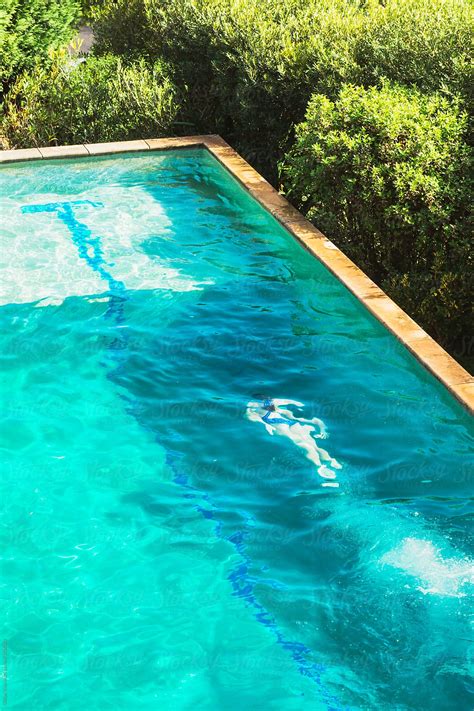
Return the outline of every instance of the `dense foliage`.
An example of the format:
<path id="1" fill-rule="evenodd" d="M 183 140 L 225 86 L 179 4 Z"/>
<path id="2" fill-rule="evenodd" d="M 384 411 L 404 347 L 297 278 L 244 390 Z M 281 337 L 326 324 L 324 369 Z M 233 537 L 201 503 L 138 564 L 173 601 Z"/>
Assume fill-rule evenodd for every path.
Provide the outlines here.
<path id="1" fill-rule="evenodd" d="M 285 190 L 341 246 L 426 328 L 462 359 L 470 355 L 468 287 L 470 234 L 466 206 L 472 203 L 469 120 L 472 111 L 474 12 L 471 0 L 198 0 L 87 0 L 83 5 L 95 26 L 95 57 L 76 67 L 66 61 L 43 62 L 47 46 L 64 40 L 70 26 L 74 1 L 30 0 L 31 8 L 61 5 L 64 31 L 42 42 L 42 55 L 24 53 L 23 60 L 3 73 L 9 77 L 24 66 L 28 71 L 16 80 L 5 102 L 4 144 L 12 146 L 104 140 L 154 134 L 187 132 L 220 133 L 268 178 Z M 21 0 L 6 0 L 8 11 L 0 16 L 0 28 L 11 9 L 27 7 Z M 277 172 L 279 163 L 287 166 L 282 176 Z M 0 42 L 4 49 L 14 38 Z"/>
<path id="2" fill-rule="evenodd" d="M 135 28 L 140 37 L 140 48 L 148 57 L 163 56 L 172 65 L 175 79 L 187 87 L 186 119 L 194 121 L 196 131 L 212 131 L 223 135 L 271 179 L 276 180 L 276 162 L 290 142 L 293 123 L 303 118 L 307 102 L 313 90 L 335 91 L 341 82 L 353 74 L 354 43 L 361 21 L 356 6 L 348 0 L 288 0 L 268 0 L 264 3 L 253 0 L 178 0 L 172 3 L 162 0 L 134 0 L 140 11 L 136 15 Z M 128 0 L 110 1 L 102 5 L 97 21 L 97 51 L 123 52 L 118 30 L 129 7 Z M 127 37 L 126 52 L 130 52 L 130 43 Z"/>
<path id="3" fill-rule="evenodd" d="M 467 124 L 467 114 L 439 95 L 425 95 L 416 90 L 384 85 L 379 89 L 344 86 L 335 102 L 320 94 L 314 95 L 309 103 L 305 122 L 297 127 L 297 141 L 286 159 L 285 175 L 290 197 L 324 230 L 336 237 L 339 244 L 357 263 L 361 264 L 393 298 L 410 312 L 416 313 L 431 333 L 451 347 L 460 342 L 468 324 L 469 303 L 473 292 L 474 257 L 469 236 L 469 209 L 472 190 L 469 178 L 472 173 L 471 154 L 463 139 Z"/>
<path id="4" fill-rule="evenodd" d="M 60 47 L 72 37 L 81 10 L 79 0 L 2 0 L 0 11 L 0 90 L 8 87 L 11 82 L 21 71 L 30 69 L 41 59 L 47 59 L 49 50 Z"/>
<path id="5" fill-rule="evenodd" d="M 70 59 L 67 54 L 61 53 L 54 60 L 52 66 L 45 69 L 39 66 L 20 77 L 9 92 L 4 109 L 3 129 L 10 142 L 19 147 L 122 140 L 160 136 L 174 132 L 172 125 L 178 110 L 175 89 L 161 63 L 157 62 L 150 68 L 141 60 L 126 66 L 120 58 L 112 56 L 92 57 L 86 60 Z"/>
<path id="6" fill-rule="evenodd" d="M 358 66 L 356 81 L 366 86 L 376 83 L 379 78 L 384 77 L 403 84 L 416 86 L 424 90 L 441 90 L 448 96 L 460 95 L 466 103 L 472 102 L 473 69 L 474 12 L 472 2 L 464 0 L 389 0 L 382 2 L 374 1 L 370 3 L 363 31 L 358 39 L 355 58 Z"/>
<path id="7" fill-rule="evenodd" d="M 195 122 L 196 129 L 221 133 L 271 179 L 276 180 L 275 161 L 291 143 L 293 126 L 303 119 L 307 103 L 314 91 L 334 98 L 343 82 L 369 86 L 377 83 L 381 77 L 431 90 L 440 90 L 451 96 L 459 94 L 467 100 L 472 81 L 472 64 L 469 60 L 474 34 L 474 14 L 469 0 L 371 0 L 361 3 L 350 0 L 219 0 L 125 0 L 106 0 L 97 12 L 97 50 L 128 54 L 138 52 L 150 57 L 162 56 L 171 63 L 176 81 L 188 87 L 187 118 Z"/>

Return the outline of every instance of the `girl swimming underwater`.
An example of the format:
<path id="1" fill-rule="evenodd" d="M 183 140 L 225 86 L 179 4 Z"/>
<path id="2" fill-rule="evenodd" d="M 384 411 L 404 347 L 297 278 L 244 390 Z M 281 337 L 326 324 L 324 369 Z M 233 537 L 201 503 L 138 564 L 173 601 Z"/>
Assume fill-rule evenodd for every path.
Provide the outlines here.
<path id="1" fill-rule="evenodd" d="M 327 451 L 317 445 L 315 440 L 328 438 L 327 431 L 323 421 L 317 418 L 308 419 L 301 417 L 297 418 L 289 409 L 283 409 L 284 405 L 293 405 L 299 408 L 305 407 L 303 403 L 291 400 L 273 399 L 265 399 L 259 402 L 251 402 L 247 403 L 246 417 L 252 421 L 261 422 L 265 427 L 268 433 L 273 436 L 275 434 L 289 438 L 293 443 L 304 450 L 308 459 L 315 464 L 319 475 L 326 480 L 333 480 L 337 477 L 334 469 L 342 469 L 338 461 L 331 457 Z M 324 486 L 339 487 L 338 483 L 334 481 L 325 481 Z M 319 427 L 319 433 L 315 434 L 315 426 Z"/>

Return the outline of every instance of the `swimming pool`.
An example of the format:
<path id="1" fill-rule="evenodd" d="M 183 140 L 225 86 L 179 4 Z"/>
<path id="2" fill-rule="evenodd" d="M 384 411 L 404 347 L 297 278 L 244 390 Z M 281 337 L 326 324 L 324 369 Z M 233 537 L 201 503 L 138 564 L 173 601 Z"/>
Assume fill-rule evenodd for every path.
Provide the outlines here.
<path id="1" fill-rule="evenodd" d="M 8 670 L 8 704 L 11 708 L 60 709 L 257 709 L 472 709 L 472 633 L 468 621 L 472 605 L 472 419 L 461 406 L 320 262 L 311 257 L 204 148 L 6 165 L 0 168 L 3 262 L 1 305 L 2 383 L 6 414 L 1 427 L 2 574 L 1 601 Z M 284 407 L 296 418 L 321 419 L 329 437 L 313 441 L 341 466 L 324 477 L 286 426 L 270 432 L 251 405 L 272 398 L 302 402 Z"/>

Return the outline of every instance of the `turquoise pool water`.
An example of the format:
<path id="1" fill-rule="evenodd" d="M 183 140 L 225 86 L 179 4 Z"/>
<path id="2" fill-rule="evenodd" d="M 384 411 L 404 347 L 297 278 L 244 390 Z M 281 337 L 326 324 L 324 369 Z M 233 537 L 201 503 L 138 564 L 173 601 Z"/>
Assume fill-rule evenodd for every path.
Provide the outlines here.
<path id="1" fill-rule="evenodd" d="M 8 707 L 17 709 L 122 709 L 126 710 L 339 709 L 465 711 L 472 709 L 472 532 L 473 434 L 471 417 L 448 394 L 321 264 L 303 250 L 203 149 L 9 165 L 0 169 L 2 264 L 0 321 L 2 334 L 1 513 L 1 612 L 8 665 Z M 288 406 L 295 416 L 322 419 L 329 438 L 315 442 L 340 464 L 332 479 L 321 476 L 299 445 L 248 417 L 247 404 L 265 397 L 300 401 L 305 407 Z"/>

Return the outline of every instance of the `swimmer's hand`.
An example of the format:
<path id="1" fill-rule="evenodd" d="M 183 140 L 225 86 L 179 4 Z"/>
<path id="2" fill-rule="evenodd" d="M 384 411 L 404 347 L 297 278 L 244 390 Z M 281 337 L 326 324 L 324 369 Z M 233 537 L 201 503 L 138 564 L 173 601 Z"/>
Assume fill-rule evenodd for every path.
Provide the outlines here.
<path id="1" fill-rule="evenodd" d="M 319 435 L 315 435 L 316 438 L 327 439 L 328 437 L 328 433 L 325 425 L 323 421 L 318 418 L 313 418 L 310 422 L 315 425 L 319 427 L 320 431 Z"/>
<path id="2" fill-rule="evenodd" d="M 252 401 L 247 403 L 247 409 L 256 409 L 261 407 L 261 403 Z"/>
<path id="3" fill-rule="evenodd" d="M 251 421 L 257 421 L 257 422 L 262 420 L 261 416 L 253 409 L 249 407 L 245 413 L 247 418 Z"/>

